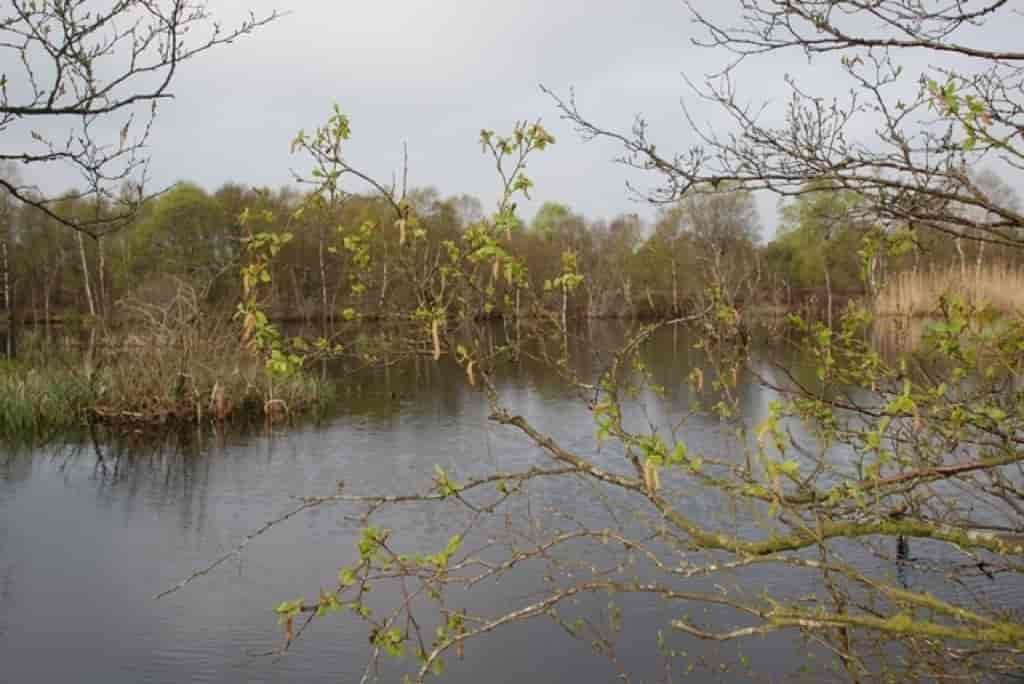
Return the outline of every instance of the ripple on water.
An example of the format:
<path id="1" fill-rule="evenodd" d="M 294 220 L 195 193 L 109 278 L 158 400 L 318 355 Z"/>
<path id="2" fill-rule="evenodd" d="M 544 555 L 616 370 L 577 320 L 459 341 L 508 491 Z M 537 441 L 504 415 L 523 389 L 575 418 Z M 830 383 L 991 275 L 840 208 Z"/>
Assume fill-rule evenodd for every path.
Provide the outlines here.
<path id="1" fill-rule="evenodd" d="M 108 469 L 97 468 L 91 447 L 69 454 L 40 451 L 5 465 L 0 480 L 0 677 L 13 672 L 15 681 L 102 681 L 106 684 L 205 682 L 357 682 L 368 653 L 366 629 L 348 616 L 331 617 L 306 634 L 285 659 L 255 655 L 281 647 L 283 635 L 271 608 L 282 600 L 312 596 L 335 581 L 338 568 L 354 561 L 357 530 L 336 507 L 302 514 L 250 544 L 245 555 L 158 602 L 151 597 L 234 546 L 247 533 L 297 504 L 294 497 L 332 493 L 341 479 L 350 491 L 408 491 L 428 486 L 438 463 L 460 478 L 494 468 L 513 470 L 548 461 L 513 429 L 490 424 L 480 394 L 454 382 L 443 386 L 374 386 L 373 391 L 402 395 L 401 415 L 356 406 L 320 429 L 307 427 L 269 437 L 253 435 L 206 449 L 150 449 L 108 460 Z M 549 622 L 522 623 L 469 646 L 464 662 L 450 664 L 450 682 L 516 682 L 609 681 L 607 662 L 593 656 L 589 644 L 568 640 Z M 514 406 L 567 445 L 594 455 L 594 417 L 576 401 L 546 385 L 543 374 L 525 375 L 512 385 Z M 531 486 L 530 508 L 520 499 L 510 509 L 510 519 L 521 524 L 530 513 L 544 524 L 571 524 L 545 510 L 554 507 L 585 520 L 607 519 L 603 504 L 586 486 L 567 478 Z M 387 513 L 382 520 L 401 541 L 427 551 L 441 547 L 465 520 L 450 507 L 412 506 Z M 654 600 L 629 601 L 619 657 L 642 674 L 656 660 L 654 634 L 673 616 Z M 794 670 L 794 642 L 779 636 L 744 644 L 760 676 L 777 678 Z M 474 596 L 473 608 L 495 610 L 535 594 L 540 574 L 526 565 L 521 573 Z M 994 582 L 979 571 L 954 588 L 1006 607 L 1024 606 L 1024 586 L 1000 578 Z M 806 578 L 796 572 L 758 569 L 724 578 L 757 593 L 765 584 L 795 595 L 806 592 Z M 689 491 L 679 504 L 688 514 L 728 524 L 730 513 L 700 491 Z M 693 451 L 716 450 L 723 437 L 715 427 L 698 423 L 685 437 Z M 750 420 L 760 420 L 770 396 L 748 387 Z M 688 407 L 690 398 L 680 390 L 657 415 L 678 417 Z M 933 587 L 936 573 L 910 568 L 905 577 L 912 587 Z M 729 657 L 729 651 L 686 642 L 684 648 L 709 657 Z M 621 461 L 621 455 L 608 445 L 594 458 L 611 466 Z M 940 569 L 950 560 L 916 544 L 911 553 L 933 559 Z M 580 605 L 592 615 L 607 607 L 608 597 Z M 692 581 L 686 588 L 714 591 L 713 581 Z M 673 367 L 664 372 L 679 380 L 686 370 Z M 708 620 L 723 620 L 713 610 Z"/>

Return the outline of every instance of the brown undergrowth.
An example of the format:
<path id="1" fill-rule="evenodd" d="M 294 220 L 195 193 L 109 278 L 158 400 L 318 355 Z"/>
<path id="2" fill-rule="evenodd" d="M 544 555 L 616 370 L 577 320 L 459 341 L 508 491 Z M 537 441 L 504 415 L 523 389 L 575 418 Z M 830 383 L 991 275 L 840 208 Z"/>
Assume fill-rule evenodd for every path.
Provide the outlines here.
<path id="1" fill-rule="evenodd" d="M 258 418 L 274 422 L 286 421 L 299 414 L 322 413 L 334 402 L 334 387 L 301 370 L 284 377 L 271 374 L 263 358 L 239 344 L 237 326 L 230 318 L 203 316 L 195 294 L 184 288 L 174 302 L 165 306 L 127 305 L 134 322 L 126 330 L 90 331 L 77 338 L 57 340 L 29 332 L 21 341 L 18 360 L 0 365 L 0 436 L 37 439 L 95 422 L 131 429 L 171 424 Z"/>

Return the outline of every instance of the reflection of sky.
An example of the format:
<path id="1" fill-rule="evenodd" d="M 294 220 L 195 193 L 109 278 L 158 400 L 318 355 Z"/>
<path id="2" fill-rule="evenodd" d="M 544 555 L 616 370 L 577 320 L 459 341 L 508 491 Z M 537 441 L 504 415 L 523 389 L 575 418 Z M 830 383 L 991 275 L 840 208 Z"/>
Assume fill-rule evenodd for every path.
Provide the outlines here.
<path id="1" fill-rule="evenodd" d="M 249 655 L 279 646 L 282 634 L 270 609 L 281 600 L 312 595 L 334 581 L 338 568 L 353 561 L 356 524 L 343 516 L 353 510 L 327 506 L 298 516 L 250 544 L 246 553 L 180 592 L 156 602 L 149 598 L 234 546 L 247 532 L 296 505 L 295 497 L 331 494 L 342 480 L 348 493 L 409 491 L 429 487 L 435 464 L 445 467 L 457 481 L 498 468 L 511 471 L 549 460 L 513 430 L 488 423 L 486 403 L 454 366 L 423 363 L 374 375 L 350 391 L 351 401 L 324 427 L 304 426 L 272 436 L 229 436 L 221 446 L 212 438 L 205 447 L 108 449 L 101 469 L 90 447 L 71 452 L 26 454 L 7 460 L 0 483 L 0 663 L 19 679 L 125 682 L 233 681 L 351 681 L 367 654 L 365 629 L 343 616 L 313 626 L 291 655 L 277 662 Z M 469 646 L 465 663 L 450 664 L 451 681 L 607 681 L 607 664 L 545 621 L 519 625 Z M 622 468 L 621 452 L 606 444 L 597 455 L 592 416 L 580 402 L 566 395 L 549 372 L 527 363 L 498 377 L 509 407 L 536 422 L 538 428 L 608 467 Z M 568 479 L 539 483 L 507 508 L 508 516 L 476 531 L 479 538 L 503 533 L 505 523 L 523 531 L 535 523 L 543 534 L 577 520 L 609 522 L 596 493 L 621 513 L 650 515 L 645 505 L 622 510 L 619 492 L 595 491 Z M 648 419 L 660 426 L 685 414 L 692 396 L 686 378 L 697 359 L 685 337 L 656 337 L 646 358 L 656 382 L 666 387 L 666 398 L 643 397 Z M 378 519 L 405 551 L 434 551 L 467 522 L 466 512 L 453 504 L 396 507 Z M 698 606 L 669 607 L 643 597 L 624 600 L 627 629 L 621 637 L 621 659 L 641 673 L 653 674 L 654 636 L 675 610 L 700 611 Z M 734 511 L 706 491 L 668 473 L 663 481 L 684 514 L 730 527 L 750 511 Z M 528 565 L 498 585 L 488 584 L 478 594 L 454 596 L 477 610 L 497 610 L 531 596 L 539 587 L 541 565 Z M 798 665 L 787 637 L 744 643 L 744 650 L 765 676 L 785 674 Z M 801 593 L 807 580 L 793 572 L 756 571 L 713 578 L 754 596 L 769 584 L 779 592 Z M 692 450 L 723 457 L 737 448 L 717 422 L 697 416 L 679 432 Z M 744 419 L 751 425 L 762 419 L 774 394 L 744 378 L 738 389 Z M 734 652 L 679 638 L 678 646 L 710 657 L 736 657 Z M 607 606 L 607 597 L 591 597 L 566 611 L 591 617 Z M 604 559 L 602 548 L 577 548 L 568 560 Z M 577 362 L 595 372 L 585 361 L 593 346 L 576 349 Z M 687 581 L 687 590 L 710 589 L 710 581 Z M 910 555 L 934 553 L 925 545 L 913 544 Z M 377 601 L 393 604 L 397 594 L 382 592 Z M 922 574 L 906 573 L 907 582 L 925 582 Z M 852 544 L 846 553 L 863 555 L 863 549 Z M 591 346 L 617 337 L 592 337 Z M 730 618 L 712 610 L 711 621 Z M 634 410 L 629 420 L 646 419 Z"/>

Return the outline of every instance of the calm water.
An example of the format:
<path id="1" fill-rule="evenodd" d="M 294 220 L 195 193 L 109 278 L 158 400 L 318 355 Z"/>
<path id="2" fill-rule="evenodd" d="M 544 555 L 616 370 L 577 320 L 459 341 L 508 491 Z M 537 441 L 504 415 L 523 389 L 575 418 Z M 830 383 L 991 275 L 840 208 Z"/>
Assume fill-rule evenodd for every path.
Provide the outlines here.
<path id="1" fill-rule="evenodd" d="M 342 614 L 315 623 L 284 657 L 261 655 L 282 645 L 282 632 L 271 609 L 281 600 L 314 595 L 334 583 L 338 568 L 354 561 L 358 525 L 347 518 L 353 509 L 323 507 L 300 515 L 252 542 L 245 554 L 166 598 L 154 600 L 156 594 L 233 547 L 247 533 L 296 505 L 295 497 L 332 493 L 341 479 L 349 492 L 404 492 L 428 488 L 435 464 L 441 464 L 459 480 L 497 467 L 507 471 L 544 460 L 542 454 L 510 430 L 488 424 L 486 406 L 452 365 L 424 363 L 341 384 L 344 408 L 329 422 L 274 434 L 176 436 L 160 445 L 108 444 L 98 454 L 92 446 L 60 445 L 30 452 L 0 453 L 0 681 L 170 682 L 358 682 L 369 653 L 365 626 Z M 517 624 L 467 645 L 465 660 L 448 663 L 447 682 L 620 682 L 606 660 L 594 655 L 588 639 L 573 640 L 547 619 Z M 542 369 L 523 365 L 500 379 L 507 403 L 571 447 L 594 454 L 592 416 Z M 695 614 L 704 609 L 633 599 L 623 601 L 624 627 L 616 639 L 616 656 L 637 682 L 665 680 L 654 637 L 683 607 Z M 668 333 L 655 340 L 647 357 L 668 396 L 645 399 L 646 419 L 662 425 L 681 416 L 691 404 L 684 380 L 696 357 L 682 337 Z M 552 508 L 590 522 L 607 520 L 607 509 L 573 483 L 553 482 L 536 487 L 509 511 L 519 522 L 531 517 L 543 525 L 567 525 Z M 410 506 L 387 513 L 379 522 L 394 530 L 395 538 L 414 550 L 435 551 L 466 522 L 463 511 L 443 506 Z M 775 680 L 794 675 L 811 652 L 813 669 L 828 656 L 790 635 L 743 642 L 757 679 Z M 541 565 L 454 599 L 485 613 L 522 602 L 542 588 Z M 732 669 L 716 676 L 727 681 L 745 673 L 734 645 L 716 646 L 669 634 L 669 644 L 688 653 L 686 662 L 732 663 Z M 734 577 L 753 595 L 769 584 L 775 593 L 798 595 L 808 590 L 799 574 L 777 571 Z M 722 429 L 712 421 L 696 419 L 685 429 L 690 448 L 715 453 L 725 443 Z M 748 380 L 740 388 L 744 419 L 753 425 L 764 417 L 773 393 Z M 730 513 L 695 491 L 682 505 L 687 513 L 708 519 Z M 594 597 L 566 610 L 598 620 L 609 598 Z M 591 342 L 596 349 L 621 333 L 608 326 Z M 696 681 L 716 677 L 707 667 L 697 667 Z M 1017 602 L 1023 595 L 1010 587 L 1001 600 Z M 617 454 L 607 448 L 594 458 L 611 461 Z M 708 582 L 693 581 L 685 589 L 708 589 Z"/>

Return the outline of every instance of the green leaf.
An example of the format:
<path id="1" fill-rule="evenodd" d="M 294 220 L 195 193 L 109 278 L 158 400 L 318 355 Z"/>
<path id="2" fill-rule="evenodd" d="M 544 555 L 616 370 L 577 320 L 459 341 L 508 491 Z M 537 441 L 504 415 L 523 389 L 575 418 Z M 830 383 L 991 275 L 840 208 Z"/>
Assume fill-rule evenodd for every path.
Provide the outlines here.
<path id="1" fill-rule="evenodd" d="M 799 464 L 794 460 L 788 460 L 783 462 L 782 462 L 777 465 L 778 471 L 791 477 L 796 476 L 799 472 Z"/>
<path id="2" fill-rule="evenodd" d="M 356 575 L 354 569 L 350 568 L 343 568 L 338 575 L 339 584 L 343 587 L 347 587 L 356 583 Z"/>
<path id="3" fill-rule="evenodd" d="M 445 554 L 450 557 L 456 553 L 459 549 L 461 547 L 462 541 L 461 535 L 457 534 L 449 539 L 445 549 Z"/>

